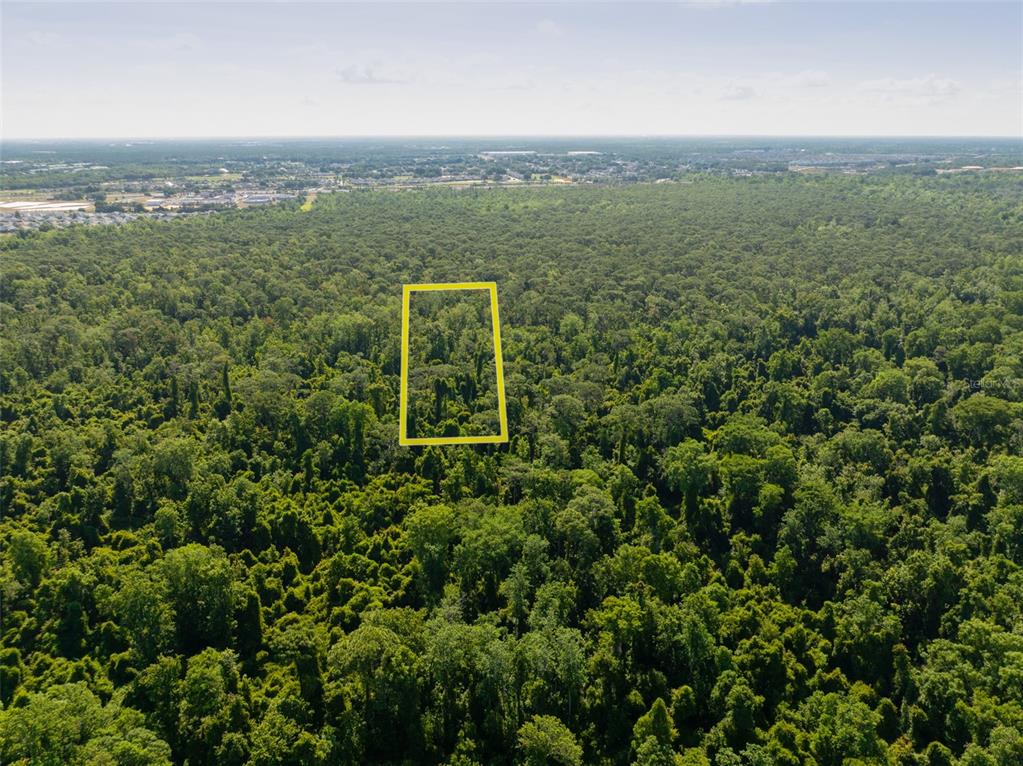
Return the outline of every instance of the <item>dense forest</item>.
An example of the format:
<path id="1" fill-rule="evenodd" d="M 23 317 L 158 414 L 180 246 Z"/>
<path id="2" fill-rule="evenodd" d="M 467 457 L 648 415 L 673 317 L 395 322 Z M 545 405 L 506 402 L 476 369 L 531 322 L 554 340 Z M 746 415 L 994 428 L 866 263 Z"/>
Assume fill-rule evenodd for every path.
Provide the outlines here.
<path id="1" fill-rule="evenodd" d="M 2 330 L 0 760 L 6 764 L 351 764 L 739 766 L 1019 766 L 1023 756 L 1023 190 L 1018 174 L 862 177 L 794 175 L 739 179 L 693 176 L 682 182 L 633 186 L 322 194 L 308 211 L 291 204 L 179 220 L 43 232 L 0 240 Z M 401 448 L 397 443 L 402 283 L 495 281 L 499 287 L 510 442 L 499 445 Z M 488 328 L 471 306 L 421 306 L 415 418 L 423 432 L 485 433 L 494 402 Z"/>

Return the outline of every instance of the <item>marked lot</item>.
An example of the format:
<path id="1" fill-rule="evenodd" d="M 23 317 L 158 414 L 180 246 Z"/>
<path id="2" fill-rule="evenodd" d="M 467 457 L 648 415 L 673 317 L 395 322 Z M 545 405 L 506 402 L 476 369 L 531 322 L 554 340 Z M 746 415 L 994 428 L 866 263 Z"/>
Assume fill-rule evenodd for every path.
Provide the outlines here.
<path id="1" fill-rule="evenodd" d="M 496 283 L 487 282 L 470 283 L 438 283 L 405 285 L 403 289 L 402 316 L 402 341 L 399 443 L 406 446 L 423 445 L 503 443 L 508 440 Z"/>

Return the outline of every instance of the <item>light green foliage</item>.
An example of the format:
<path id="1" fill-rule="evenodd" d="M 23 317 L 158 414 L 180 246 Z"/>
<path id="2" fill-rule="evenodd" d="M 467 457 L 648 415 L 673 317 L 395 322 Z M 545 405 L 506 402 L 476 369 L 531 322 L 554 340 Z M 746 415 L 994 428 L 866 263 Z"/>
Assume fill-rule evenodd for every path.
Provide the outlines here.
<path id="1" fill-rule="evenodd" d="M 51 687 L 44 693 L 32 693 L 17 706 L 0 712 L 0 760 L 9 765 L 57 766 L 65 764 L 76 766 L 159 766 L 172 763 L 170 747 L 145 727 L 144 715 L 114 702 L 104 705 L 82 682 Z"/>
<path id="2" fill-rule="evenodd" d="M 11 537 L 8 544 L 8 553 L 15 578 L 26 585 L 33 587 L 37 585 L 48 564 L 48 551 L 44 540 L 37 534 L 24 530 L 17 530 Z"/>
<path id="3" fill-rule="evenodd" d="M 535 716 L 518 730 L 518 744 L 523 756 L 522 763 L 526 766 L 577 766 L 582 763 L 582 751 L 571 732 L 554 716 Z"/>

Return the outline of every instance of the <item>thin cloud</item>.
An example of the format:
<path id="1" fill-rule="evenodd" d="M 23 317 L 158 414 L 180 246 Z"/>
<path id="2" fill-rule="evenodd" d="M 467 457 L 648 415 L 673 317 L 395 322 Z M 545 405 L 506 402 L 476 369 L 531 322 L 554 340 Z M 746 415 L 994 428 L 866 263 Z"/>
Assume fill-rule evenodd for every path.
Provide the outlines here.
<path id="1" fill-rule="evenodd" d="M 799 73 L 796 77 L 796 82 L 800 87 L 809 88 L 822 88 L 829 87 L 832 83 L 830 75 L 827 72 L 818 70 L 808 70 Z"/>
<path id="2" fill-rule="evenodd" d="M 773 4 L 776 0 L 684 0 L 679 4 L 698 9 L 710 9 L 725 8 L 748 5 L 766 5 Z"/>
<path id="3" fill-rule="evenodd" d="M 408 81 L 403 79 L 379 76 L 372 67 L 355 65 L 349 65 L 336 68 L 336 76 L 342 83 L 350 85 L 379 85 L 402 84 Z"/>
<path id="4" fill-rule="evenodd" d="M 27 43 L 34 47 L 44 48 L 67 47 L 67 41 L 60 34 L 50 31 L 42 30 L 28 33 L 24 38 Z"/>
<path id="5" fill-rule="evenodd" d="M 136 40 L 131 44 L 135 47 L 153 51 L 187 51 L 197 49 L 201 44 L 201 39 L 193 33 L 178 33 L 164 37 Z"/>
<path id="6" fill-rule="evenodd" d="M 939 77 L 932 74 L 923 77 L 902 79 L 886 78 L 864 81 L 857 86 L 858 91 L 873 96 L 886 103 L 902 103 L 915 106 L 940 104 L 954 98 L 961 90 L 961 84 L 954 79 Z"/>
<path id="7" fill-rule="evenodd" d="M 750 85 L 730 85 L 719 95 L 718 99 L 724 101 L 739 101 L 753 99 L 756 95 L 756 91 Z"/>
<path id="8" fill-rule="evenodd" d="M 1013 102 L 1017 104 L 1023 103 L 1023 79 L 998 78 L 989 82 L 988 86 L 977 91 L 978 97 L 984 100 Z"/>
<path id="9" fill-rule="evenodd" d="M 563 36 L 564 32 L 561 26 L 552 20 L 548 19 L 543 19 L 536 23 L 534 28 L 537 34 L 543 37 L 552 38 L 559 38 Z"/>
<path id="10" fill-rule="evenodd" d="M 509 91 L 528 91 L 533 90 L 537 87 L 534 81 L 531 80 L 527 81 L 518 81 L 500 85 L 493 86 L 490 90 Z"/>

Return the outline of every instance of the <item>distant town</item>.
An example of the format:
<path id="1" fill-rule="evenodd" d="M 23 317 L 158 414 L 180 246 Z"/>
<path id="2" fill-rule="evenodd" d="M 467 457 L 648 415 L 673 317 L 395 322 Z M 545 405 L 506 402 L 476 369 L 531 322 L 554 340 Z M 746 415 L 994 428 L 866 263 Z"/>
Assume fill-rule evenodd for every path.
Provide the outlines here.
<path id="1" fill-rule="evenodd" d="M 798 173 L 950 175 L 954 174 L 1019 173 L 1023 179 L 1023 159 L 1018 142 L 1000 139 L 719 139 L 611 139 L 345 140 L 311 139 L 277 140 L 5 142 L 0 153 L 0 235 L 79 225 L 121 224 L 140 219 L 167 220 L 183 216 L 206 215 L 227 209 L 283 204 L 311 207 L 320 194 L 441 187 L 458 189 L 570 184 L 680 183 L 697 173 L 745 177 Z"/>

